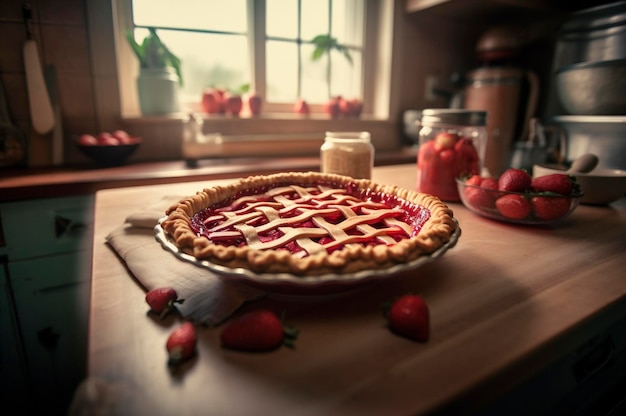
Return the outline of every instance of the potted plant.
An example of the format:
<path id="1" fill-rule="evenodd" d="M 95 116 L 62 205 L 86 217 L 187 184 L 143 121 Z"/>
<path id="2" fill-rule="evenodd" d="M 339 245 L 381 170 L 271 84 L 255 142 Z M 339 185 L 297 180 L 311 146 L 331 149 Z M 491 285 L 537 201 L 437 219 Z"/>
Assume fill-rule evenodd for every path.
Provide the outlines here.
<path id="1" fill-rule="evenodd" d="M 317 61 L 325 54 L 330 55 L 331 51 L 335 50 L 343 55 L 350 64 L 352 64 L 352 58 L 347 47 L 339 43 L 336 38 L 332 37 L 328 34 L 322 34 L 314 37 L 312 41 L 311 41 L 315 47 L 312 53 L 311 58 L 312 61 Z M 327 76 L 328 96 L 331 96 L 330 78 L 330 74 L 328 71 Z"/>
<path id="2" fill-rule="evenodd" d="M 324 111 L 333 118 L 341 114 L 348 117 L 356 117 L 360 116 L 362 108 L 362 104 L 360 100 L 356 98 L 352 99 L 348 99 L 340 96 L 334 97 L 331 96 L 330 74 L 330 68 L 327 73 L 328 100 L 324 105 Z M 339 43 L 336 38 L 331 37 L 329 34 L 322 34 L 317 36 L 311 41 L 315 47 L 311 56 L 311 61 L 317 61 L 325 54 L 329 54 L 334 50 L 343 55 L 351 66 L 353 62 L 349 50 L 346 46 Z"/>
<path id="3" fill-rule="evenodd" d="M 149 28 L 149 33 L 140 44 L 136 42 L 132 31 L 126 31 L 126 37 L 140 64 L 140 70 L 137 80 L 139 101 L 142 114 L 154 115 L 171 113 L 179 111 L 179 105 L 178 98 L 179 88 L 183 83 L 180 59 L 170 51 L 157 34 L 155 28 Z"/>

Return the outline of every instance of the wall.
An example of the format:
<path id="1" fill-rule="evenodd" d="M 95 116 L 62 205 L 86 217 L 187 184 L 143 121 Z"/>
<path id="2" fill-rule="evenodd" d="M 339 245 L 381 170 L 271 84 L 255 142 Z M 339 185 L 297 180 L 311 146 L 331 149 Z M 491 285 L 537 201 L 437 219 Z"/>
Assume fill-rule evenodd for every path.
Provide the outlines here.
<path id="1" fill-rule="evenodd" d="M 38 42 L 42 66 L 56 69 L 65 149 L 65 160 L 67 164 L 83 163 L 87 161 L 72 145 L 72 139 L 84 132 L 95 132 L 119 126 L 119 95 L 113 39 L 111 2 L 102 0 L 31 0 L 34 26 L 34 38 Z M 441 87 L 446 87 L 449 76 L 455 71 L 465 72 L 474 65 L 474 47 L 480 33 L 486 26 L 473 19 L 452 19 L 427 13 L 405 13 L 403 0 L 395 0 L 397 25 L 395 44 L 400 50 L 395 59 L 393 93 L 396 99 L 391 106 L 396 117 L 398 136 L 401 130 L 401 112 L 411 108 L 438 107 L 448 105 L 445 99 L 427 100 L 424 87 L 426 76 L 437 75 Z M 0 5 L 0 39 L 4 40 L 0 57 L 0 77 L 8 99 L 10 119 L 28 136 L 30 146 L 28 166 L 41 166 L 51 164 L 51 135 L 39 136 L 31 131 L 29 109 L 22 54 L 26 33 L 22 12 L 22 0 L 1 0 Z M 172 154 L 168 141 L 180 128 L 180 123 L 173 120 L 164 126 L 130 120 L 133 125 L 155 139 L 154 146 L 141 146 L 133 160 L 149 160 L 156 155 L 150 150 L 164 147 L 168 156 Z"/>
<path id="2" fill-rule="evenodd" d="M 84 0 L 31 0 L 29 3 L 33 11 L 33 36 L 38 45 L 41 63 L 44 68 L 55 68 L 59 94 L 59 102 L 62 112 L 62 123 L 64 135 L 68 139 L 74 135 L 84 131 L 93 131 L 96 127 L 96 112 L 94 103 L 93 72 L 89 53 Z M 3 0 L 0 4 L 0 37 L 3 41 L 2 52 L 0 56 L 0 76 L 7 98 L 10 118 L 29 139 L 29 161 L 32 166 L 48 165 L 51 161 L 51 135 L 39 136 L 30 128 L 30 113 L 23 61 L 23 45 L 27 38 L 26 27 L 22 14 L 22 0 Z M 75 155 L 72 149 L 68 149 L 68 155 Z"/>

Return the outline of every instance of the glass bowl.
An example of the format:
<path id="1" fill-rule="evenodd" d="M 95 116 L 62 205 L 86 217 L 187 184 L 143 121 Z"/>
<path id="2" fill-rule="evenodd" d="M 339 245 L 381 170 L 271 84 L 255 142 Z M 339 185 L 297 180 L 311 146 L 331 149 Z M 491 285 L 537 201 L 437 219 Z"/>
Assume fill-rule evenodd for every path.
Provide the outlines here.
<path id="1" fill-rule="evenodd" d="M 583 194 L 579 193 L 567 196 L 554 193 L 510 192 L 485 188 L 477 185 L 467 184 L 463 178 L 456 178 L 457 186 L 462 203 L 471 211 L 481 216 L 500 221 L 519 224 L 528 224 L 533 225 L 554 223 L 565 218 L 571 214 L 579 204 Z"/>

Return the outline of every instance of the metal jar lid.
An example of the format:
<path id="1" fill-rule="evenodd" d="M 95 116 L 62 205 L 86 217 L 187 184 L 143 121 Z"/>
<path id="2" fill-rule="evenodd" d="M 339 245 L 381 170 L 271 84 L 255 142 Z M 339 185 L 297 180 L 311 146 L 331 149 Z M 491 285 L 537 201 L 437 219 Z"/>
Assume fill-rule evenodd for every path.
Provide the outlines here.
<path id="1" fill-rule="evenodd" d="M 481 111 L 458 109 L 453 109 L 443 108 L 441 109 L 425 109 L 422 111 L 421 124 L 445 124 L 469 126 L 486 126 L 487 111 Z"/>

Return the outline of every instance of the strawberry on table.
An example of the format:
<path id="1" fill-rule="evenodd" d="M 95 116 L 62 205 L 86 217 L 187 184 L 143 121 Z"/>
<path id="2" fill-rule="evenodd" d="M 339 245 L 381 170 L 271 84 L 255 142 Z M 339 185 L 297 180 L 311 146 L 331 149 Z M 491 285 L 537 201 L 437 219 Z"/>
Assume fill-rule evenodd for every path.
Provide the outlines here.
<path id="1" fill-rule="evenodd" d="M 179 299 L 176 290 L 170 287 L 158 287 L 160 288 L 155 288 L 147 292 L 145 299 L 151 308 L 151 312 L 159 314 L 161 318 L 165 317 L 169 312 L 175 309 L 175 303 L 183 303 L 185 299 Z"/>
<path id="2" fill-rule="evenodd" d="M 527 199 L 523 195 L 511 194 L 507 194 L 497 199 L 495 203 L 498 210 L 503 216 L 510 219 L 519 220 L 523 219 L 529 216 L 531 212 L 531 206 Z"/>
<path id="3" fill-rule="evenodd" d="M 223 347 L 236 350 L 254 352 L 270 351 L 278 348 L 282 345 L 292 348 L 299 331 L 292 327 L 283 325 L 282 321 L 273 311 L 266 309 L 259 309 L 247 313 L 236 318 L 226 323 L 220 335 L 220 339 Z"/>
<path id="4" fill-rule="evenodd" d="M 564 195 L 569 195 L 572 191 L 574 187 L 573 178 L 565 174 L 560 174 L 556 173 L 534 178 L 531 183 L 531 188 L 536 192 L 552 192 Z"/>
<path id="5" fill-rule="evenodd" d="M 193 323 L 187 320 L 174 330 L 167 339 L 166 347 L 169 357 L 169 363 L 171 365 L 180 363 L 188 359 L 194 355 L 197 341 L 197 336 L 195 327 Z"/>
<path id="6" fill-rule="evenodd" d="M 525 170 L 514 168 L 510 168 L 503 172 L 498 181 L 499 189 L 500 191 L 513 192 L 523 192 L 530 188 L 532 180 L 531 176 Z"/>
<path id="7" fill-rule="evenodd" d="M 535 196 L 531 198 L 531 205 L 535 216 L 543 220 L 554 220 L 566 215 L 570 208 L 570 199 L 565 197 L 543 196 Z"/>
<path id="8" fill-rule="evenodd" d="M 412 294 L 408 294 L 400 297 L 393 302 L 389 308 L 385 308 L 385 314 L 389 328 L 395 333 L 416 341 L 427 341 L 430 334 L 430 315 L 428 306 L 422 297 Z"/>

